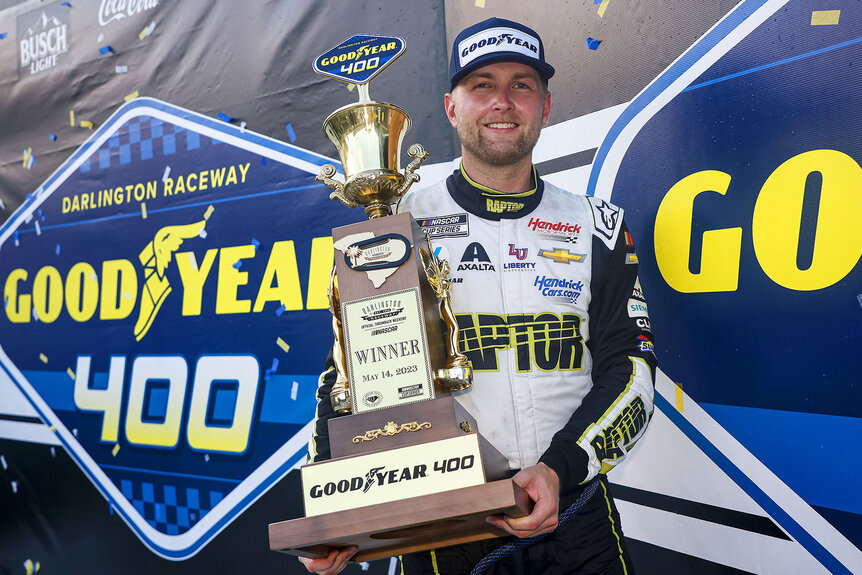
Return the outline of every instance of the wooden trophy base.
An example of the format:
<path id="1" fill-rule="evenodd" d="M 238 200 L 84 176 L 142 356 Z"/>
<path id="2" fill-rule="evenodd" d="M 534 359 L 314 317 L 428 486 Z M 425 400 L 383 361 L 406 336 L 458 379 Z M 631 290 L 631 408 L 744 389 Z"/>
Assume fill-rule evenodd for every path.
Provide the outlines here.
<path id="1" fill-rule="evenodd" d="M 489 524 L 484 519 L 488 514 L 503 513 L 513 517 L 521 517 L 529 514 L 532 504 L 528 495 L 510 478 L 474 486 L 402 500 L 270 524 L 269 529 L 270 549 L 288 554 L 312 558 L 325 557 L 331 549 L 355 545 L 361 550 L 351 560 L 359 562 L 508 535 Z"/>

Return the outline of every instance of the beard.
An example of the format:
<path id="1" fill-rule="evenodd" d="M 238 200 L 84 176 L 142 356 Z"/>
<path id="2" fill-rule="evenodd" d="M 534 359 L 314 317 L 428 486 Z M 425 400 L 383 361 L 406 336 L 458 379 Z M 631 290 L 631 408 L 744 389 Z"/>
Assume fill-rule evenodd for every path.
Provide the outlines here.
<path id="1" fill-rule="evenodd" d="M 524 131 L 514 141 L 502 142 L 494 142 L 485 137 L 480 131 L 478 125 L 459 122 L 457 129 L 458 136 L 465 150 L 484 163 L 494 166 L 505 166 L 515 164 L 531 155 L 538 139 L 541 129 L 541 122 L 530 123 Z"/>

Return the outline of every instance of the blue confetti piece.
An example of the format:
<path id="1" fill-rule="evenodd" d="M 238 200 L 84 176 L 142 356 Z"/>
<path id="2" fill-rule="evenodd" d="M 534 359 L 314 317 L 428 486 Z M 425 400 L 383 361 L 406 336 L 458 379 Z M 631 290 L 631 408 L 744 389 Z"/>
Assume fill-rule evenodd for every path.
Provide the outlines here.
<path id="1" fill-rule="evenodd" d="M 109 503 L 109 511 L 110 515 L 114 515 L 114 512 L 113 505 Z M 68 4 L 67 2 L 66 4 Z"/>
<path id="2" fill-rule="evenodd" d="M 232 267 L 233 267 L 238 270 L 242 267 L 242 260 L 238 260 Z"/>
<path id="3" fill-rule="evenodd" d="M 228 123 L 232 122 L 233 119 L 234 118 L 226 114 L 220 112 L 217 115 L 218 118 Z"/>
<path id="4" fill-rule="evenodd" d="M 7 33 L 3 32 L 4 33 L 0 33 L 0 39 L 5 39 L 7 37 Z"/>
<path id="5" fill-rule="evenodd" d="M 42 221 L 44 222 L 45 220 L 45 216 L 41 208 L 37 208 L 37 213 L 41 220 Z"/>
<path id="6" fill-rule="evenodd" d="M 49 133 L 49 138 L 51 141 L 55 141 L 57 140 L 57 136 L 55 134 L 51 133 Z"/>
<path id="7" fill-rule="evenodd" d="M 267 159 L 263 157 L 261 157 L 261 162 L 262 166 L 267 166 Z"/>
<path id="8" fill-rule="evenodd" d="M 71 7 L 71 3 L 67 1 L 61 3 L 61 6 L 66 6 Z"/>
<path id="9" fill-rule="evenodd" d="M 602 0 L 594 0 L 594 4 L 596 5 L 601 4 Z"/>
<path id="10" fill-rule="evenodd" d="M 286 308 L 284 304 L 282 304 L 275 310 L 275 314 L 280 317 L 286 310 Z"/>
<path id="11" fill-rule="evenodd" d="M 16 245 L 18 244 L 19 240 L 19 232 L 17 231 L 15 231 L 13 235 L 13 238 Z"/>
<path id="12" fill-rule="evenodd" d="M 113 51 L 110 45 L 105 45 L 107 46 L 104 46 L 99 49 L 99 53 L 103 55 L 108 53 L 113 52 Z"/>
<path id="13" fill-rule="evenodd" d="M 297 138 L 293 127 L 291 123 L 288 123 L 286 127 L 287 132 L 291 142 L 295 142 Z"/>
<path id="14" fill-rule="evenodd" d="M 60 244 L 56 244 L 55 250 L 55 254 L 58 256 L 59 256 L 61 251 L 61 247 Z"/>
<path id="15" fill-rule="evenodd" d="M 586 47 L 591 50 L 595 50 L 599 47 L 600 41 L 592 38 L 591 37 L 587 37 L 586 42 Z"/>
<path id="16" fill-rule="evenodd" d="M 264 381 L 267 382 L 269 381 L 270 377 L 269 371 L 265 373 Z"/>
<path id="17" fill-rule="evenodd" d="M 273 358 L 272 364 L 270 370 L 271 373 L 275 373 L 277 370 L 279 362 L 278 358 Z"/>
<path id="18" fill-rule="evenodd" d="M 255 250 L 256 251 L 257 251 L 260 245 L 260 242 L 254 238 L 252 238 L 252 245 L 254 246 Z"/>

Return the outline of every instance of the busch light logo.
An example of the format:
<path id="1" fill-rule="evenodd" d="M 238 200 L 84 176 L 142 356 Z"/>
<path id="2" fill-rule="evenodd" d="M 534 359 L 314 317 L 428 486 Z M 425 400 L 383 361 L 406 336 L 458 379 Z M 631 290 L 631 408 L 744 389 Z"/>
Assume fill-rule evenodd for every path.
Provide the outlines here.
<path id="1" fill-rule="evenodd" d="M 60 63 L 60 56 L 69 50 L 69 32 L 70 10 L 57 4 L 52 4 L 20 16 L 17 22 L 18 37 L 19 67 L 28 69 L 31 75 L 57 67 Z"/>
<path id="2" fill-rule="evenodd" d="M 114 21 L 121 20 L 127 16 L 131 16 L 155 8 L 158 4 L 158 0 L 102 0 L 100 6 L 98 15 L 99 25 L 105 26 Z"/>

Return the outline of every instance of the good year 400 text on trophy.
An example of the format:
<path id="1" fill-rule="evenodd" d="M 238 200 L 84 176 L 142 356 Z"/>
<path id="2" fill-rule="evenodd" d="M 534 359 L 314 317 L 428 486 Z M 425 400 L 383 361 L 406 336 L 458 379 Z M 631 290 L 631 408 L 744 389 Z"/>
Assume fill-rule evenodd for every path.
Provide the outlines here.
<path id="1" fill-rule="evenodd" d="M 359 546 L 354 562 L 505 535 L 484 521 L 486 514 L 503 512 L 517 517 L 529 513 L 530 498 L 510 480 L 507 461 L 478 433 L 476 421 L 453 398 L 450 392 L 468 389 L 472 383 L 472 367 L 458 349 L 458 326 L 451 306 L 448 262 L 437 260 L 431 245 L 409 213 L 391 215 L 390 203 L 404 194 L 419 177 L 414 172 L 428 155 L 418 143 L 407 149 L 413 161 L 400 173 L 400 147 L 411 122 L 405 111 L 395 105 L 370 100 L 367 83 L 404 52 L 404 41 L 397 37 L 353 36 L 322 54 L 313 62 L 316 73 L 358 85 L 360 101 L 334 111 L 323 123 L 323 130 L 339 151 L 345 182 L 337 181 L 335 165 L 323 165 L 317 178 L 332 190 L 330 197 L 350 207 L 363 206 L 370 220 L 333 229 L 335 256 L 329 294 L 334 336 L 333 355 L 337 375 L 330 397 L 334 411 L 347 415 L 329 420 L 330 449 L 333 459 L 301 467 L 305 517 L 269 525 L 270 549 L 308 557 L 325 556 L 332 547 Z"/>

